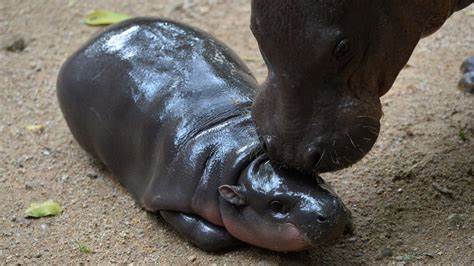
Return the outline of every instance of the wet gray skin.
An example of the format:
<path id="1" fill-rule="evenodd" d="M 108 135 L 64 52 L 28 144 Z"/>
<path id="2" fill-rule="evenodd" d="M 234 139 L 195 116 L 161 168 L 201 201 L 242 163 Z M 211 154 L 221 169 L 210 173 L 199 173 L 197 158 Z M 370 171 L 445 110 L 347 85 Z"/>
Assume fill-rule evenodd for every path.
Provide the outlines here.
<path id="1" fill-rule="evenodd" d="M 214 251 L 231 248 L 244 242 L 276 251 L 296 251 L 331 243 L 342 235 L 343 231 L 351 227 L 350 214 L 341 201 L 321 179 L 291 171 L 275 169 L 264 154 L 251 116 L 251 108 L 257 83 L 245 65 L 225 46 L 207 34 L 180 24 L 151 18 L 137 18 L 113 26 L 91 40 L 67 60 L 59 74 L 57 88 L 59 103 L 71 132 L 82 147 L 105 164 L 120 182 L 147 211 L 158 213 L 184 237 L 202 249 Z"/>

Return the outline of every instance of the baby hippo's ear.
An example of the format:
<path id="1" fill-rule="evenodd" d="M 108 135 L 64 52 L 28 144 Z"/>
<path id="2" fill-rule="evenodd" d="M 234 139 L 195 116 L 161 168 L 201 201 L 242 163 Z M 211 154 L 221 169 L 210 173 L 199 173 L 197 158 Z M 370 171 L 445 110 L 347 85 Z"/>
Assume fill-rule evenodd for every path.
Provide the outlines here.
<path id="1" fill-rule="evenodd" d="M 220 196 L 230 203 L 237 206 L 242 206 L 246 205 L 246 200 L 244 195 L 243 194 L 243 188 L 239 186 L 223 185 L 218 188 Z"/>

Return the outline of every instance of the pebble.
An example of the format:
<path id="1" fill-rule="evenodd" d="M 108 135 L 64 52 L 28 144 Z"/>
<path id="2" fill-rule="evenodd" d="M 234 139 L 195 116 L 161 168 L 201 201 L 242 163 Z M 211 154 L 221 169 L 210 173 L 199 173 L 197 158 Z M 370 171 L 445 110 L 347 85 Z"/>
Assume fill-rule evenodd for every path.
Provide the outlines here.
<path id="1" fill-rule="evenodd" d="M 24 38 L 20 37 L 13 37 L 13 38 L 7 41 L 6 42 L 4 46 L 3 44 L 3 49 L 10 52 L 20 52 L 24 50 L 26 48 L 27 44 Z"/>
<path id="2" fill-rule="evenodd" d="M 390 248 L 386 247 L 382 249 L 381 254 L 384 257 L 389 257 L 393 256 L 393 252 Z"/>
<path id="3" fill-rule="evenodd" d="M 433 181 L 432 186 L 435 190 L 441 194 L 450 198 L 453 198 L 454 196 L 454 195 L 453 191 L 452 191 L 447 188 L 442 186 L 438 183 Z"/>
<path id="4" fill-rule="evenodd" d="M 194 255 L 192 255 L 188 257 L 188 259 L 191 263 L 192 262 L 196 261 L 197 257 Z"/>
<path id="5" fill-rule="evenodd" d="M 94 173 L 88 173 L 87 176 L 88 178 L 93 179 L 97 179 L 98 177 L 98 175 Z"/>
<path id="6" fill-rule="evenodd" d="M 355 242 L 356 242 L 357 238 L 355 237 L 350 237 L 352 238 L 348 238 L 347 241 L 352 243 Z"/>
<path id="7" fill-rule="evenodd" d="M 40 225 L 40 228 L 43 230 L 47 230 L 48 229 L 48 225 L 43 223 L 43 224 Z"/>
<path id="8" fill-rule="evenodd" d="M 452 228 L 456 227 L 457 228 L 461 227 L 464 224 L 465 220 L 465 216 L 461 214 L 450 214 L 448 217 L 448 226 Z"/>

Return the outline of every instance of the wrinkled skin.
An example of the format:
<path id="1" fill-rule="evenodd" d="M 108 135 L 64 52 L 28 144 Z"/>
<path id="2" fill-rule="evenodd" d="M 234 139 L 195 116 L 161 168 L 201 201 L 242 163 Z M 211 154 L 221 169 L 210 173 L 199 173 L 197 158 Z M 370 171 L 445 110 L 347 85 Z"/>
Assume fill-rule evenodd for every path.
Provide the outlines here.
<path id="1" fill-rule="evenodd" d="M 149 18 L 136 18 L 111 27 L 91 40 L 68 59 L 61 69 L 58 79 L 57 90 L 60 106 L 71 132 L 82 147 L 106 165 L 117 179 L 133 196 L 144 209 L 159 214 L 175 229 L 187 239 L 202 249 L 213 251 L 231 248 L 244 242 L 276 251 L 297 251 L 331 243 L 351 227 L 350 214 L 341 201 L 320 178 L 289 171 L 275 169 L 264 154 L 250 113 L 257 84 L 247 67 L 224 45 L 207 34 L 178 23 Z"/>
<path id="2" fill-rule="evenodd" d="M 319 0 L 253 0 L 251 28 L 258 42 L 262 54 L 268 66 L 269 74 L 253 107 L 253 116 L 260 136 L 271 160 L 280 165 L 311 173 L 337 170 L 355 163 L 368 153 L 378 137 L 382 112 L 380 99 L 392 86 L 397 76 L 408 60 L 419 40 L 439 29 L 452 13 L 469 5 L 472 1 L 445 0 L 441 1 L 423 0 Z"/>

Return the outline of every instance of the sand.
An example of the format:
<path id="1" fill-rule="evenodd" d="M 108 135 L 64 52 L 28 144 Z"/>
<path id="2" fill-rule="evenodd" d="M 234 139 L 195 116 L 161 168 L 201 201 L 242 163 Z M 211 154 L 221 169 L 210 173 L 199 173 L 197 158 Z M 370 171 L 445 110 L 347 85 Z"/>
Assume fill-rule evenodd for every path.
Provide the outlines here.
<path id="1" fill-rule="evenodd" d="M 280 254 L 249 247 L 226 253 L 214 254 L 201 251 L 182 239 L 160 219 L 138 207 L 127 192 L 110 178 L 110 174 L 92 161 L 73 139 L 60 113 L 55 94 L 55 83 L 59 68 L 66 58 L 99 29 L 81 24 L 81 17 L 95 9 L 102 8 L 137 16 L 161 16 L 191 24 L 210 32 L 233 48 L 247 63 L 261 82 L 265 77 L 266 71 L 249 28 L 250 0 L 194 0 L 191 5 L 182 6 L 171 0 L 82 1 L 40 0 L 0 0 L 0 41 L 21 37 L 26 41 L 26 49 L 20 52 L 0 50 L 0 264 L 96 263 L 234 264 L 402 264 L 409 263 L 438 264 L 474 264 L 474 96 L 461 93 L 456 87 L 460 74 L 458 68 L 464 58 L 474 54 L 474 17 L 467 12 L 474 12 L 474 7 L 454 15 L 441 30 L 420 43 L 406 68 L 402 71 L 393 88 L 383 99 L 384 115 L 381 134 L 372 152 L 364 159 L 352 167 L 339 172 L 323 175 L 352 210 L 356 228 L 355 235 L 334 246 L 295 254 Z M 65 209 L 59 216 L 34 220 L 24 218 L 24 211 L 32 201 L 57 200 Z M 26 129 L 30 125 L 43 125 L 45 130 L 35 133 Z"/>

